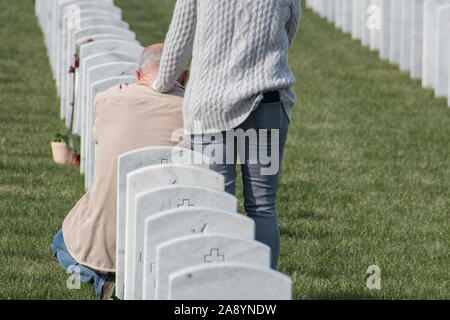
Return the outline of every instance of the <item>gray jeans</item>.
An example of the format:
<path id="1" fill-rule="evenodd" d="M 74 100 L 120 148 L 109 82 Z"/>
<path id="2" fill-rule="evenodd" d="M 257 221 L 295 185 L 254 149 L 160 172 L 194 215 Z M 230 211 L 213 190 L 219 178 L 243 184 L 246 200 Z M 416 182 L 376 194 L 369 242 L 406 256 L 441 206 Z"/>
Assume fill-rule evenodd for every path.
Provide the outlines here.
<path id="1" fill-rule="evenodd" d="M 255 239 L 267 245 L 271 248 L 271 267 L 277 270 L 280 248 L 280 234 L 276 209 L 276 197 L 279 187 L 280 172 L 284 148 L 287 138 L 289 121 L 281 102 L 261 103 L 240 126 L 232 130 L 217 134 L 193 135 L 192 140 L 194 151 L 202 151 L 204 155 L 213 159 L 209 167 L 213 170 L 224 175 L 226 192 L 235 195 L 235 189 L 237 154 L 239 158 L 241 166 L 243 185 L 244 205 L 247 215 L 255 221 Z"/>

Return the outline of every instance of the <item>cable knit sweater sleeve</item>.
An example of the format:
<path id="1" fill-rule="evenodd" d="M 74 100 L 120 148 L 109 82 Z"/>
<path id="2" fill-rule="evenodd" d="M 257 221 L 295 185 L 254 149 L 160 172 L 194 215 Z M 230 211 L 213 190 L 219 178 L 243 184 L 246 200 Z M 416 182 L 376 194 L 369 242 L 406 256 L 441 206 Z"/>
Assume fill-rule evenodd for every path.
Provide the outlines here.
<path id="1" fill-rule="evenodd" d="M 291 12 L 289 20 L 286 26 L 286 30 L 288 35 L 289 43 L 290 46 L 292 46 L 297 34 L 300 22 L 301 11 L 300 0 L 293 0 L 290 9 Z"/>
<path id="2" fill-rule="evenodd" d="M 174 84 L 181 74 L 186 66 L 192 54 L 196 25 L 197 0 L 178 0 L 176 4 L 171 24 L 165 40 L 163 53 L 161 59 L 159 74 L 153 85 L 154 89 L 160 92 L 168 92 L 173 89 Z"/>

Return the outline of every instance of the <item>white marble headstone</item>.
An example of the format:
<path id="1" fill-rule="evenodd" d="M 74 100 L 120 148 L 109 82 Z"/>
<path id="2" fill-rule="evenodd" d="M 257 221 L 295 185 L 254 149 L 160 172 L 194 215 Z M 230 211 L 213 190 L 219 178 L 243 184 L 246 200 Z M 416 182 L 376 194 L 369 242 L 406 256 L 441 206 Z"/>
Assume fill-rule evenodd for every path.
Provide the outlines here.
<path id="1" fill-rule="evenodd" d="M 447 97 L 448 107 L 450 107 L 450 80 L 449 78 L 448 92 Z M 448 72 L 450 78 L 450 61 L 449 63 L 449 67 Z"/>
<path id="2" fill-rule="evenodd" d="M 391 11 L 390 32 L 389 61 L 394 64 L 400 64 L 400 43 L 401 21 L 401 0 L 396 0 L 391 2 Z"/>
<path id="3" fill-rule="evenodd" d="M 217 233 L 221 233 L 250 240 L 254 240 L 254 224 L 253 220 L 241 214 L 226 212 L 219 209 L 215 209 L 202 207 L 186 207 L 161 212 L 149 217 L 145 221 L 145 232 L 143 277 L 143 298 L 147 300 L 151 300 L 155 299 L 156 276 L 156 251 L 157 245 L 167 241 L 181 236 L 197 234 Z M 137 294 L 141 288 L 136 287 Z"/>
<path id="4" fill-rule="evenodd" d="M 49 39 L 50 37 L 49 26 L 53 24 L 54 16 L 54 7 L 56 6 L 56 2 L 50 2 L 41 0 L 42 4 L 42 17 L 43 15 L 42 22 L 42 30 L 44 34 L 44 41 L 48 49 L 49 49 Z M 50 53 L 48 50 L 48 56 L 50 60 Z M 50 62 L 51 67 L 53 67 L 52 64 L 51 59 Z"/>
<path id="5" fill-rule="evenodd" d="M 137 80 L 135 76 L 127 75 L 122 76 L 114 77 L 103 79 L 92 84 L 90 90 L 91 103 L 88 111 L 89 115 L 87 119 L 88 126 L 87 137 L 88 150 L 87 151 L 87 162 L 88 168 L 87 172 L 85 176 L 85 183 L 89 189 L 93 183 L 95 178 L 96 166 L 96 151 L 97 147 L 93 135 L 93 127 L 95 123 L 96 117 L 94 106 L 94 102 L 96 95 L 114 86 L 121 84 L 131 84 L 136 83 Z"/>
<path id="6" fill-rule="evenodd" d="M 224 191 L 224 176 L 211 170 L 199 167 L 176 164 L 161 164 L 148 166 L 128 173 L 127 178 L 125 231 L 125 235 L 131 234 L 136 227 L 136 212 L 135 204 L 136 196 L 144 191 L 162 186 L 178 184 L 197 185 Z M 135 243 L 132 237 L 125 236 L 125 270 L 124 283 L 126 283 L 124 294 L 126 300 L 134 290 L 134 283 L 130 280 L 133 278 L 132 273 L 132 266 L 135 259 Z"/>
<path id="7" fill-rule="evenodd" d="M 46 36 L 47 29 L 46 28 L 47 23 L 49 23 L 49 18 L 51 18 L 51 11 L 52 13 L 51 6 L 55 5 L 53 4 L 55 3 L 49 3 L 48 1 L 40 0 L 36 0 L 35 4 L 36 6 L 36 14 L 39 18 L 39 20 L 40 26 L 44 35 L 44 39 L 45 43 L 47 41 Z"/>
<path id="8" fill-rule="evenodd" d="M 361 18 L 360 20 L 361 24 L 361 42 L 363 46 L 369 46 L 370 42 L 370 30 L 368 25 L 369 19 L 369 17 L 368 10 L 371 4 L 371 0 L 361 0 L 360 8 Z"/>
<path id="9" fill-rule="evenodd" d="M 44 1 L 46 2 L 50 2 L 46 4 L 48 7 L 47 23 L 44 28 L 45 40 L 48 52 L 49 59 L 51 67 L 55 72 L 56 65 L 56 61 L 54 58 L 53 52 L 55 48 L 57 36 L 56 36 L 58 24 L 58 19 L 63 15 L 62 7 L 67 4 L 74 3 L 74 0 L 57 0 L 55 1 Z"/>
<path id="10" fill-rule="evenodd" d="M 422 72 L 422 66 L 423 26 L 423 8 L 424 0 L 412 0 L 413 12 L 412 16 L 413 22 L 412 22 L 411 57 L 411 70 L 410 74 L 411 78 L 416 79 L 420 79 Z"/>
<path id="11" fill-rule="evenodd" d="M 334 10 L 335 1 L 333 0 L 328 0 L 326 1 L 327 7 L 326 11 L 327 15 L 327 21 L 329 22 L 333 22 L 335 19 L 335 8 Z"/>
<path id="12" fill-rule="evenodd" d="M 263 267 L 270 268 L 270 260 L 271 252 L 268 246 L 257 241 L 234 237 L 223 234 L 203 234 L 199 235 L 191 235 L 170 240 L 157 246 L 156 271 L 156 300 L 167 300 L 169 288 L 169 275 L 172 273 L 189 266 L 207 263 L 240 262 L 257 265 Z M 226 277 L 222 279 L 226 282 Z"/>
<path id="13" fill-rule="evenodd" d="M 450 0 L 427 0 L 424 4 L 423 27 L 423 40 L 422 63 L 422 87 L 431 88 L 435 88 L 436 59 L 437 57 L 436 47 L 437 39 L 437 10 L 439 6 L 446 4 L 450 4 Z"/>
<path id="14" fill-rule="evenodd" d="M 412 48 L 411 43 L 412 41 L 413 3 L 411 0 L 401 0 L 401 15 L 400 46 L 400 71 L 406 71 L 410 70 L 411 64 L 411 54 Z"/>
<path id="15" fill-rule="evenodd" d="M 449 77 L 450 53 L 450 5 L 443 5 L 438 8 L 437 13 L 437 41 L 435 45 L 436 54 L 435 69 L 436 70 L 435 77 L 435 93 L 436 97 L 448 97 Z"/>
<path id="16" fill-rule="evenodd" d="M 321 0 L 313 0 L 312 5 L 312 9 L 316 12 L 318 12 L 319 2 Z"/>
<path id="17" fill-rule="evenodd" d="M 374 51 L 379 49 L 381 45 L 381 31 L 383 27 L 382 22 L 382 13 L 381 0 L 371 0 L 370 5 L 368 11 L 368 22 L 367 22 L 369 29 L 369 46 L 370 50 Z"/>
<path id="18" fill-rule="evenodd" d="M 292 280 L 287 276 L 279 272 L 266 268 L 251 264 L 227 262 L 225 263 L 201 264 L 185 268 L 173 273 L 169 277 L 169 291 L 168 296 L 170 300 L 292 300 Z"/>
<path id="19" fill-rule="evenodd" d="M 345 33 L 350 33 L 352 30 L 352 0 L 342 0 L 342 31 Z"/>
<path id="20" fill-rule="evenodd" d="M 326 17 L 326 1 L 324 0 L 319 0 L 318 7 L 318 12 L 321 18 L 322 16 L 322 18 Z"/>
<path id="21" fill-rule="evenodd" d="M 86 78 L 86 82 L 89 89 L 86 93 L 86 104 L 82 105 L 81 116 L 82 123 L 81 134 L 81 155 L 80 159 L 86 167 L 86 181 L 85 186 L 87 190 L 93 181 L 90 175 L 92 172 L 92 164 L 93 164 L 90 152 L 90 148 L 92 147 L 92 126 L 94 123 L 92 117 L 94 109 L 93 107 L 94 99 L 93 84 L 106 79 L 126 76 L 133 77 L 134 81 L 130 82 L 134 84 L 137 80 L 134 72 L 138 69 L 138 64 L 131 62 L 114 62 L 112 63 L 103 64 L 92 68 L 88 71 L 88 77 Z M 98 88 L 104 88 L 104 84 L 97 84 Z M 83 100 L 83 96 L 79 98 Z"/>
<path id="22" fill-rule="evenodd" d="M 34 5 L 35 3 L 35 14 L 38 19 L 39 26 L 41 27 L 42 25 L 42 3 L 44 2 L 40 2 L 43 0 L 35 0 Z"/>
<path id="23" fill-rule="evenodd" d="M 361 20 L 362 15 L 360 14 L 361 10 L 361 0 L 352 0 L 352 38 L 355 39 L 361 39 L 361 31 L 362 27 Z"/>
<path id="24" fill-rule="evenodd" d="M 381 28 L 380 51 L 380 58 L 384 60 L 389 60 L 390 37 L 391 33 L 390 27 L 391 19 L 391 0 L 381 0 Z"/>
<path id="25" fill-rule="evenodd" d="M 334 6 L 335 20 L 335 24 L 336 28 L 341 29 L 342 29 L 343 21 L 343 1 L 345 0 L 334 0 L 335 4 Z"/>
<path id="26" fill-rule="evenodd" d="M 53 30 L 56 26 L 56 15 L 57 5 L 58 5 L 56 1 L 51 1 L 53 2 L 47 3 L 45 5 L 47 9 L 45 21 L 44 30 L 45 38 L 44 38 L 46 45 L 48 49 L 48 54 L 51 67 L 54 68 L 54 61 L 52 60 L 51 51 L 51 41 L 53 40 L 52 35 Z M 66 0 L 59 0 L 62 1 L 68 1 Z"/>

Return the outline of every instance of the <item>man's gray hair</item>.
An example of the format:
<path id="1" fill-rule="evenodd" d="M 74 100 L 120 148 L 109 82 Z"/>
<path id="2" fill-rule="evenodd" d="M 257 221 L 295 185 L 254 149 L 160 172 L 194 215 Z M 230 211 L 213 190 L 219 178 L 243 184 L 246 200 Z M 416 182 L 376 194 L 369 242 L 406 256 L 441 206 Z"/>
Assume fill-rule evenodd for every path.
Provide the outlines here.
<path id="1" fill-rule="evenodd" d="M 143 52 L 141 55 L 139 62 L 139 71 L 142 73 L 149 73 L 155 70 L 159 70 L 160 60 L 161 62 L 162 51 L 151 47 L 147 47 Z"/>

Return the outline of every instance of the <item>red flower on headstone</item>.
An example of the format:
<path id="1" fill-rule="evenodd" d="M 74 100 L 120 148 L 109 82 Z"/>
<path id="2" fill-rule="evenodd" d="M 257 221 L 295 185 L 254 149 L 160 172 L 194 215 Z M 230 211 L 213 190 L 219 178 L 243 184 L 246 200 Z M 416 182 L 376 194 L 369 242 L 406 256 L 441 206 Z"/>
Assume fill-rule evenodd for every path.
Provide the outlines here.
<path id="1" fill-rule="evenodd" d="M 76 155 L 74 156 L 73 156 L 72 160 L 72 164 L 74 167 L 80 164 L 80 155 Z"/>

